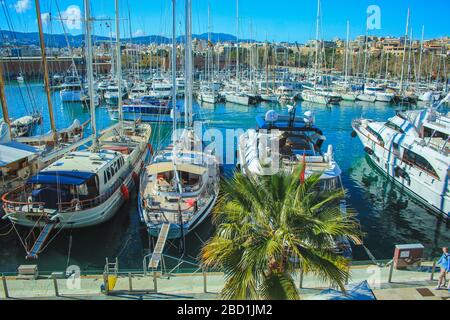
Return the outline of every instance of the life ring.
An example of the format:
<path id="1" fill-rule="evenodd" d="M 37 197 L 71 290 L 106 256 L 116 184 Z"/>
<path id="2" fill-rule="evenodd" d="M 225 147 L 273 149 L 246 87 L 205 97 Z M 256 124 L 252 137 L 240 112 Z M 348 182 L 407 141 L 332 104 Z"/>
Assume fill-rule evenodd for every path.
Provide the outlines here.
<path id="1" fill-rule="evenodd" d="M 130 196 L 129 193 L 128 187 L 124 184 L 122 184 L 121 188 L 121 192 L 126 202 L 127 201 L 128 201 Z"/>
<path id="2" fill-rule="evenodd" d="M 154 152 L 152 145 L 149 143 L 148 142 L 147 146 L 149 150 L 151 155 L 153 156 Z"/>

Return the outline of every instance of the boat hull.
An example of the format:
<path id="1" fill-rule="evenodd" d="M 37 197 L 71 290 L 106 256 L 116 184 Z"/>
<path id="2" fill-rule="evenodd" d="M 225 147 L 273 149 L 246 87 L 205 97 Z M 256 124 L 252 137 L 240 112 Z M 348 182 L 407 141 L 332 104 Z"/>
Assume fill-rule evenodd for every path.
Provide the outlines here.
<path id="1" fill-rule="evenodd" d="M 250 103 L 250 99 L 248 96 L 244 96 L 232 94 L 226 94 L 225 96 L 226 102 L 242 105 L 244 105 L 248 106 Z"/>
<path id="2" fill-rule="evenodd" d="M 301 97 L 303 101 L 327 105 L 331 103 L 331 97 L 325 95 L 321 95 L 310 92 L 302 92 L 301 95 Z"/>
<path id="3" fill-rule="evenodd" d="M 203 208 L 201 212 L 197 213 L 190 222 L 183 225 L 183 228 L 178 224 L 171 224 L 168 235 L 167 234 L 167 239 L 171 240 L 178 239 L 189 234 L 203 222 L 210 214 L 216 202 L 217 197 L 212 197 L 207 205 Z M 158 237 L 162 224 L 157 224 L 147 223 L 147 228 L 149 236 Z M 141 201 L 139 201 L 139 210 L 142 216 L 146 214 L 145 209 L 143 209 L 141 205 Z"/>
<path id="4" fill-rule="evenodd" d="M 450 197 L 439 193 L 433 189 L 435 178 L 427 175 L 413 166 L 405 165 L 392 153 L 370 139 L 357 127 L 353 124 L 353 128 L 364 147 L 366 155 L 375 166 L 384 174 L 390 178 L 411 196 L 427 206 L 434 211 L 449 217 L 450 213 Z M 408 174 L 409 179 L 406 179 L 400 175 L 395 175 L 396 167 L 399 167 Z"/>
<path id="5" fill-rule="evenodd" d="M 101 224 L 111 219 L 118 211 L 125 201 L 121 188 L 119 186 L 106 201 L 94 207 L 88 209 L 71 212 L 58 212 L 57 215 L 59 223 L 54 227 L 57 229 L 74 229 L 90 227 Z M 134 169 L 130 170 L 123 182 L 123 184 L 130 190 L 135 187 L 135 181 L 132 176 L 135 174 L 139 175 L 139 174 L 149 151 L 144 145 L 140 147 L 140 152 L 135 163 Z M 45 219 L 41 219 L 37 222 L 35 218 L 31 218 L 24 212 L 20 212 L 8 215 L 8 219 L 14 223 L 22 226 L 31 228 L 38 227 L 44 227 L 47 222 Z"/>

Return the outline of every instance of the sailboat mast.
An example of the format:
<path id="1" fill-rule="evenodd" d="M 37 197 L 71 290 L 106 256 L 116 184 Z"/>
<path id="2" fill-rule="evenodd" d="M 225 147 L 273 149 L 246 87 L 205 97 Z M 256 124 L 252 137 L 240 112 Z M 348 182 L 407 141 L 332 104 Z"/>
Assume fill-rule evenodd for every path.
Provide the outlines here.
<path id="1" fill-rule="evenodd" d="M 236 56 L 236 84 L 237 82 L 236 88 L 236 92 L 240 91 L 239 90 L 239 82 L 240 78 L 239 75 L 240 71 L 239 62 L 239 0 L 236 0 L 236 45 L 237 49 Z"/>
<path id="2" fill-rule="evenodd" d="M 11 125 L 8 111 L 6 97 L 4 87 L 3 68 L 3 64 L 4 63 L 0 62 L 0 101 L 2 108 L 3 117 L 4 121 L 8 124 L 9 130 L 10 136 L 11 134 Z"/>
<path id="3" fill-rule="evenodd" d="M 172 0 L 172 56 L 172 67 L 171 65 L 172 73 L 172 93 L 173 127 L 173 136 L 176 132 L 177 113 L 176 102 L 176 92 L 177 88 L 176 83 L 176 61 L 177 57 L 176 38 L 176 0 Z M 175 140 L 175 136 L 174 136 L 174 140 Z"/>
<path id="4" fill-rule="evenodd" d="M 364 50 L 364 61 L 363 72 L 363 76 L 364 80 L 366 79 L 367 71 L 367 60 L 368 42 L 368 29 L 366 25 L 365 39 Z"/>
<path id="5" fill-rule="evenodd" d="M 266 38 L 265 51 L 265 70 L 266 72 L 265 76 L 266 82 L 265 87 L 266 85 L 266 93 L 268 96 L 269 92 L 268 75 L 269 70 L 268 69 L 268 55 L 269 57 L 268 50 L 268 43 Z"/>
<path id="6" fill-rule="evenodd" d="M 320 12 L 320 0 L 318 0 L 317 2 L 317 6 L 316 25 L 316 41 L 315 46 L 316 44 L 315 57 L 314 76 L 314 89 L 316 89 L 318 66 L 319 45 L 319 32 Z"/>
<path id="7" fill-rule="evenodd" d="M 118 90 L 118 112 L 121 131 L 122 133 L 123 125 L 122 98 L 122 76 L 121 53 L 120 31 L 119 12 L 119 1 L 115 0 L 116 12 L 116 40 L 117 62 L 117 76 L 118 86 L 117 84 Z"/>
<path id="8" fill-rule="evenodd" d="M 406 57 L 406 40 L 408 36 L 409 22 L 410 14 L 410 10 L 409 7 L 407 13 L 406 28 L 404 41 L 403 52 L 402 62 L 401 71 L 400 88 L 400 92 L 403 92 L 403 85 L 404 69 L 404 65 Z"/>
<path id="9" fill-rule="evenodd" d="M 348 58 L 349 40 L 349 20 L 347 20 L 347 32 L 346 36 L 345 53 L 345 84 L 347 84 L 348 80 Z"/>
<path id="10" fill-rule="evenodd" d="M 421 77 L 421 70 L 422 62 L 423 50 L 424 32 L 424 26 L 422 26 L 421 42 L 420 47 L 419 63 L 418 70 L 416 78 L 416 85 L 418 89 L 419 85 Z"/>
<path id="11" fill-rule="evenodd" d="M 185 101 L 185 123 L 186 127 L 192 127 L 192 117 L 191 113 L 192 103 L 192 83 L 193 85 L 192 76 L 192 41 L 191 18 L 191 0 L 186 0 L 185 7 L 186 14 L 185 21 L 186 38 L 185 49 L 185 84 L 186 88 Z"/>
<path id="12" fill-rule="evenodd" d="M 92 149 L 95 150 L 97 146 L 97 133 L 96 124 L 94 90 L 93 62 L 92 52 L 93 54 L 92 44 L 91 25 L 90 2 L 89 0 L 84 0 L 85 14 L 86 39 L 87 47 L 87 71 L 88 81 L 89 99 L 91 118 L 92 135 L 93 139 Z"/>
<path id="13" fill-rule="evenodd" d="M 39 0 L 35 0 L 37 18 L 39 33 L 41 52 L 41 58 L 43 66 L 44 76 L 44 81 L 48 107 L 49 114 L 52 133 L 53 133 L 53 138 L 56 144 L 56 129 L 53 111 L 51 96 L 49 78 L 48 73 L 48 68 L 46 56 L 44 37 L 43 33 L 41 13 Z"/>
<path id="14" fill-rule="evenodd" d="M 210 89 L 211 87 L 211 80 L 212 82 L 211 75 L 211 30 L 210 11 L 210 3 L 208 0 L 208 44 L 207 59 L 207 63 L 208 83 Z"/>

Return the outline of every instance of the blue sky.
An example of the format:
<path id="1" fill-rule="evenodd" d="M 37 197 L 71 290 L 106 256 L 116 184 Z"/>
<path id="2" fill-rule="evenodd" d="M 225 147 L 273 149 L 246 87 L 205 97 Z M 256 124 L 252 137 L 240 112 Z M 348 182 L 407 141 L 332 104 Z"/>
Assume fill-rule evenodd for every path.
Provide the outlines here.
<path id="1" fill-rule="evenodd" d="M 367 9 L 371 5 L 376 5 L 380 8 L 381 28 L 377 30 L 370 30 L 368 34 L 400 36 L 404 34 L 407 8 L 411 8 L 411 24 L 414 38 L 420 38 L 423 24 L 425 28 L 425 38 L 431 38 L 450 35 L 450 24 L 448 20 L 450 4 L 447 0 L 321 0 L 322 12 L 321 24 L 323 40 L 337 37 L 346 38 L 346 20 L 350 21 L 351 38 L 365 33 Z M 241 38 L 255 38 L 259 40 L 304 42 L 315 37 L 315 23 L 317 0 L 239 0 Z M 123 20 L 121 24 L 121 34 L 129 35 L 128 8 L 131 16 L 131 28 L 134 35 L 170 35 L 171 21 L 171 0 L 119 0 Z M 236 0 L 197 0 L 193 0 L 193 33 L 207 32 L 207 10 L 209 1 L 211 5 L 212 32 L 235 33 Z M 82 30 L 79 22 L 76 18 L 83 14 L 83 0 L 40 0 L 44 21 L 49 17 L 44 14 L 50 11 L 54 17 L 58 16 L 57 4 L 64 17 L 70 17 L 70 21 L 66 20 L 66 30 L 74 34 L 80 34 Z M 35 12 L 34 0 L 0 0 L 5 2 L 16 31 L 37 31 Z M 114 17 L 114 0 L 92 0 L 92 14 L 98 18 Z M 54 20 L 45 24 L 45 32 L 62 33 L 61 22 Z M 105 35 L 115 32 L 114 28 L 108 29 L 105 23 L 96 22 L 95 33 Z M 179 33 L 182 34 L 183 12 L 184 0 L 178 0 L 178 15 Z M 8 29 L 4 13 L 0 9 L 0 28 Z"/>

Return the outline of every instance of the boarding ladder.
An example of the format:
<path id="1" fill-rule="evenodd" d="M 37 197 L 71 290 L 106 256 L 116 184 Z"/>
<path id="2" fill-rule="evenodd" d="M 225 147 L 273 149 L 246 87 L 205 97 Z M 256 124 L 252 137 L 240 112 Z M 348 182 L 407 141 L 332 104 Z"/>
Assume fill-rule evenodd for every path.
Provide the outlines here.
<path id="1" fill-rule="evenodd" d="M 160 230 L 156 244 L 149 262 L 148 268 L 154 270 L 158 268 L 160 260 L 161 260 L 162 254 L 167 238 L 170 228 L 170 223 L 163 223 Z"/>
<path id="2" fill-rule="evenodd" d="M 27 253 L 26 259 L 36 259 L 38 258 L 38 254 L 40 253 L 43 246 L 50 234 L 56 225 L 56 223 L 52 222 L 47 222 L 41 231 L 39 235 L 28 254 Z"/>

